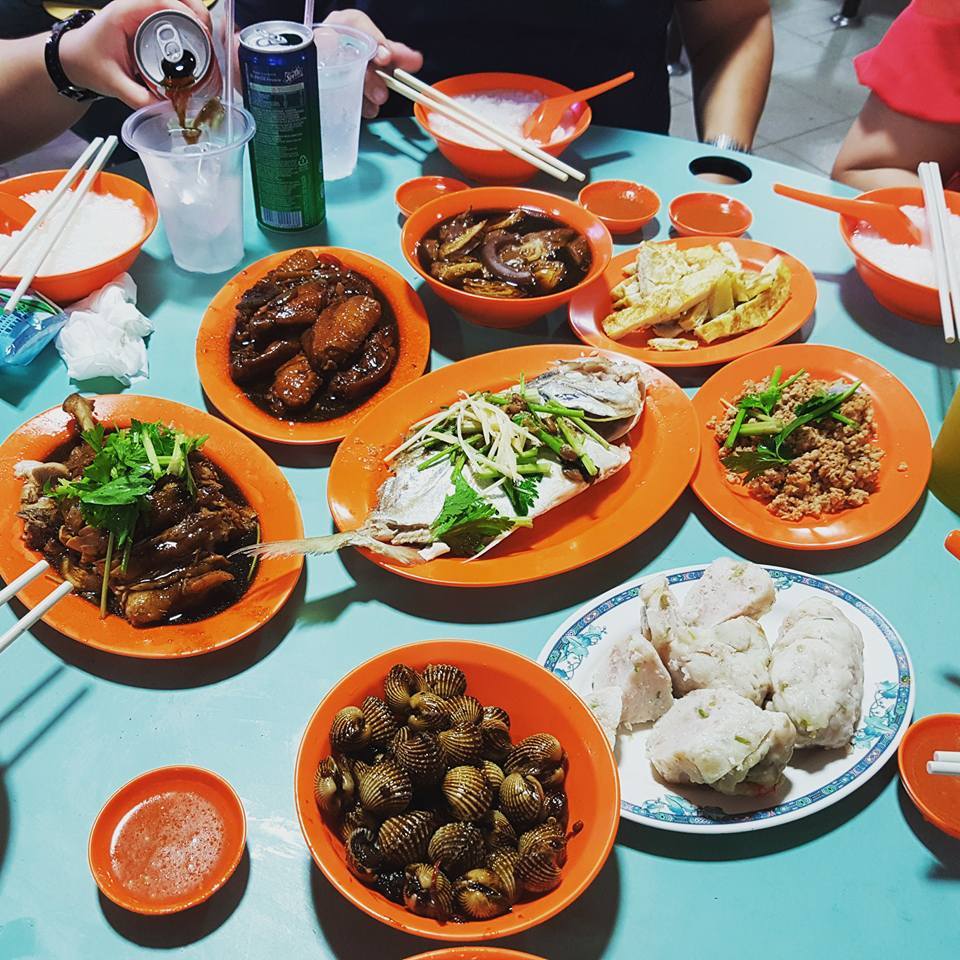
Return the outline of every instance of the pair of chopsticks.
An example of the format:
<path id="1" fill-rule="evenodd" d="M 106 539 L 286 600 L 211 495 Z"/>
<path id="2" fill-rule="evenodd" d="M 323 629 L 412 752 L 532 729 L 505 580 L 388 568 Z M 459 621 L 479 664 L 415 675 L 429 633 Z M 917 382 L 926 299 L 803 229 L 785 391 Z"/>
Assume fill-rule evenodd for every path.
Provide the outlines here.
<path id="1" fill-rule="evenodd" d="M 934 271 L 939 295 L 944 338 L 946 343 L 954 343 L 960 333 L 960 269 L 957 258 L 958 252 L 953 247 L 950 225 L 950 214 L 946 206 L 939 163 L 925 161 L 918 166 L 918 174 L 921 184 L 934 263 Z"/>
<path id="2" fill-rule="evenodd" d="M 584 173 L 552 156 L 538 147 L 500 129 L 478 114 L 405 71 L 397 68 L 392 75 L 380 70 L 376 71 L 390 89 L 429 110 L 443 115 L 513 155 L 561 181 L 567 181 L 570 176 L 580 181 L 586 180 Z"/>
<path id="3" fill-rule="evenodd" d="M 0 653 L 45 614 L 51 608 L 64 597 L 73 591 L 73 585 L 65 580 L 20 619 L 0 637 Z M 49 569 L 47 560 L 40 560 L 0 591 L 0 605 L 5 604 L 30 583 Z"/>
<path id="4" fill-rule="evenodd" d="M 926 769 L 928 774 L 935 775 L 947 775 L 960 776 L 960 752 L 952 751 L 934 751 L 933 761 L 928 761 Z"/>
<path id="5" fill-rule="evenodd" d="M 58 183 L 47 202 L 39 209 L 21 231 L 17 240 L 5 256 L 0 259 L 0 273 L 68 193 L 70 194 L 62 224 L 41 247 L 20 280 L 16 288 L 2 310 L 8 314 L 12 313 L 36 276 L 92 186 L 95 179 L 105 166 L 118 144 L 117 136 L 110 136 L 105 141 L 100 136 L 94 139 Z M 90 161 L 92 156 L 93 160 L 75 189 L 70 189 L 77 177 Z"/>

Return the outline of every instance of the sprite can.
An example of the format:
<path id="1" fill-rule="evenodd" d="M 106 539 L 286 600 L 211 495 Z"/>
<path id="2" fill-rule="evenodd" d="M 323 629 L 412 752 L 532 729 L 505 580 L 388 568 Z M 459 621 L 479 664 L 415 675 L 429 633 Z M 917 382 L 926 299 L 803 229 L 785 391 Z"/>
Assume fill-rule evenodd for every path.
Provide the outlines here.
<path id="1" fill-rule="evenodd" d="M 317 55 L 311 28 L 291 21 L 268 21 L 245 28 L 240 34 L 239 59 L 243 93 L 247 109 L 255 118 L 257 131 L 251 143 L 251 162 L 256 214 L 261 225 L 272 230 L 295 231 L 317 226 L 324 221 L 325 209 L 319 107 Z"/>

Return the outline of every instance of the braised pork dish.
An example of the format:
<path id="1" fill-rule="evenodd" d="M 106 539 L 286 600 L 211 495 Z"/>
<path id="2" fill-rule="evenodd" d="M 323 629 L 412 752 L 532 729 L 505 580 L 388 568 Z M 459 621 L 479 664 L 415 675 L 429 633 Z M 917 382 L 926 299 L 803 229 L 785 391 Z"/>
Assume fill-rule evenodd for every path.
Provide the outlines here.
<path id="1" fill-rule="evenodd" d="M 86 599 L 100 606 L 102 617 L 112 613 L 139 627 L 186 622 L 206 618 L 236 602 L 247 588 L 253 572 L 249 557 L 230 557 L 232 550 L 254 544 L 258 538 L 258 517 L 226 474 L 200 452 L 206 438 L 189 436 L 164 424 L 133 421 L 129 427 L 114 430 L 95 421 L 89 401 L 75 393 L 62 406 L 76 419 L 77 434 L 47 462 L 21 461 L 15 471 L 24 480 L 19 515 L 24 521 L 22 538 Z"/>
<path id="2" fill-rule="evenodd" d="M 278 418 L 296 421 L 323 421 L 348 413 L 387 382 L 397 360 L 399 344 L 396 319 L 385 297 L 366 277 L 346 267 L 333 255 L 317 255 L 307 249 L 295 252 L 243 294 L 238 306 L 230 350 L 232 378 L 255 404 Z"/>
<path id="3" fill-rule="evenodd" d="M 516 208 L 512 210 L 468 211 L 443 221 L 428 232 L 418 245 L 418 255 L 423 269 L 442 283 L 473 294 L 497 298 L 525 298 L 543 296 L 568 289 L 580 283 L 591 269 L 591 252 L 586 238 L 575 230 L 537 211 Z"/>

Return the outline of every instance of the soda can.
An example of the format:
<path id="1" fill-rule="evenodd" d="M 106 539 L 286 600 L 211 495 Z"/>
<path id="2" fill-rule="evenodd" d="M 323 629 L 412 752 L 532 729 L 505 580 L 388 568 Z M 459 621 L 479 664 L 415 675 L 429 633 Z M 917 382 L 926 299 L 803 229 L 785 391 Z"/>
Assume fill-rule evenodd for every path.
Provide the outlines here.
<path id="1" fill-rule="evenodd" d="M 251 165 L 256 212 L 259 224 L 271 230 L 294 231 L 318 226 L 325 218 L 325 206 L 320 125 L 317 57 L 312 29 L 300 23 L 277 20 L 253 25 L 241 31 L 239 57 L 243 93 L 246 107 L 255 118 L 257 131 L 250 145 Z"/>
<path id="2" fill-rule="evenodd" d="M 139 26 L 134 39 L 134 56 L 138 71 L 150 90 L 157 96 L 163 98 L 168 95 L 172 79 L 176 76 L 180 86 L 198 92 L 207 85 L 206 81 L 219 84 L 211 38 L 202 24 L 189 14 L 177 11 L 161 10 L 150 15 Z M 172 67 L 180 67 L 178 74 L 173 74 Z"/>

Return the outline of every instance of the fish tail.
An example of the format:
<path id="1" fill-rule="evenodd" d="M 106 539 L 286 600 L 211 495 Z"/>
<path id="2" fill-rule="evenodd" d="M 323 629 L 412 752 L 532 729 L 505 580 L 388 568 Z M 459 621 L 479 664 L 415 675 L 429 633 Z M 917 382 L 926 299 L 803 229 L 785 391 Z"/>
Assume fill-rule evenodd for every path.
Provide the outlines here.
<path id="1" fill-rule="evenodd" d="M 423 561 L 416 549 L 382 542 L 371 535 L 366 529 L 359 529 L 325 536 L 291 540 L 264 542 L 240 548 L 232 552 L 230 556 L 240 555 L 268 559 L 289 556 L 306 555 L 315 556 L 333 553 L 349 546 L 365 548 L 404 565 L 409 565 Z"/>

